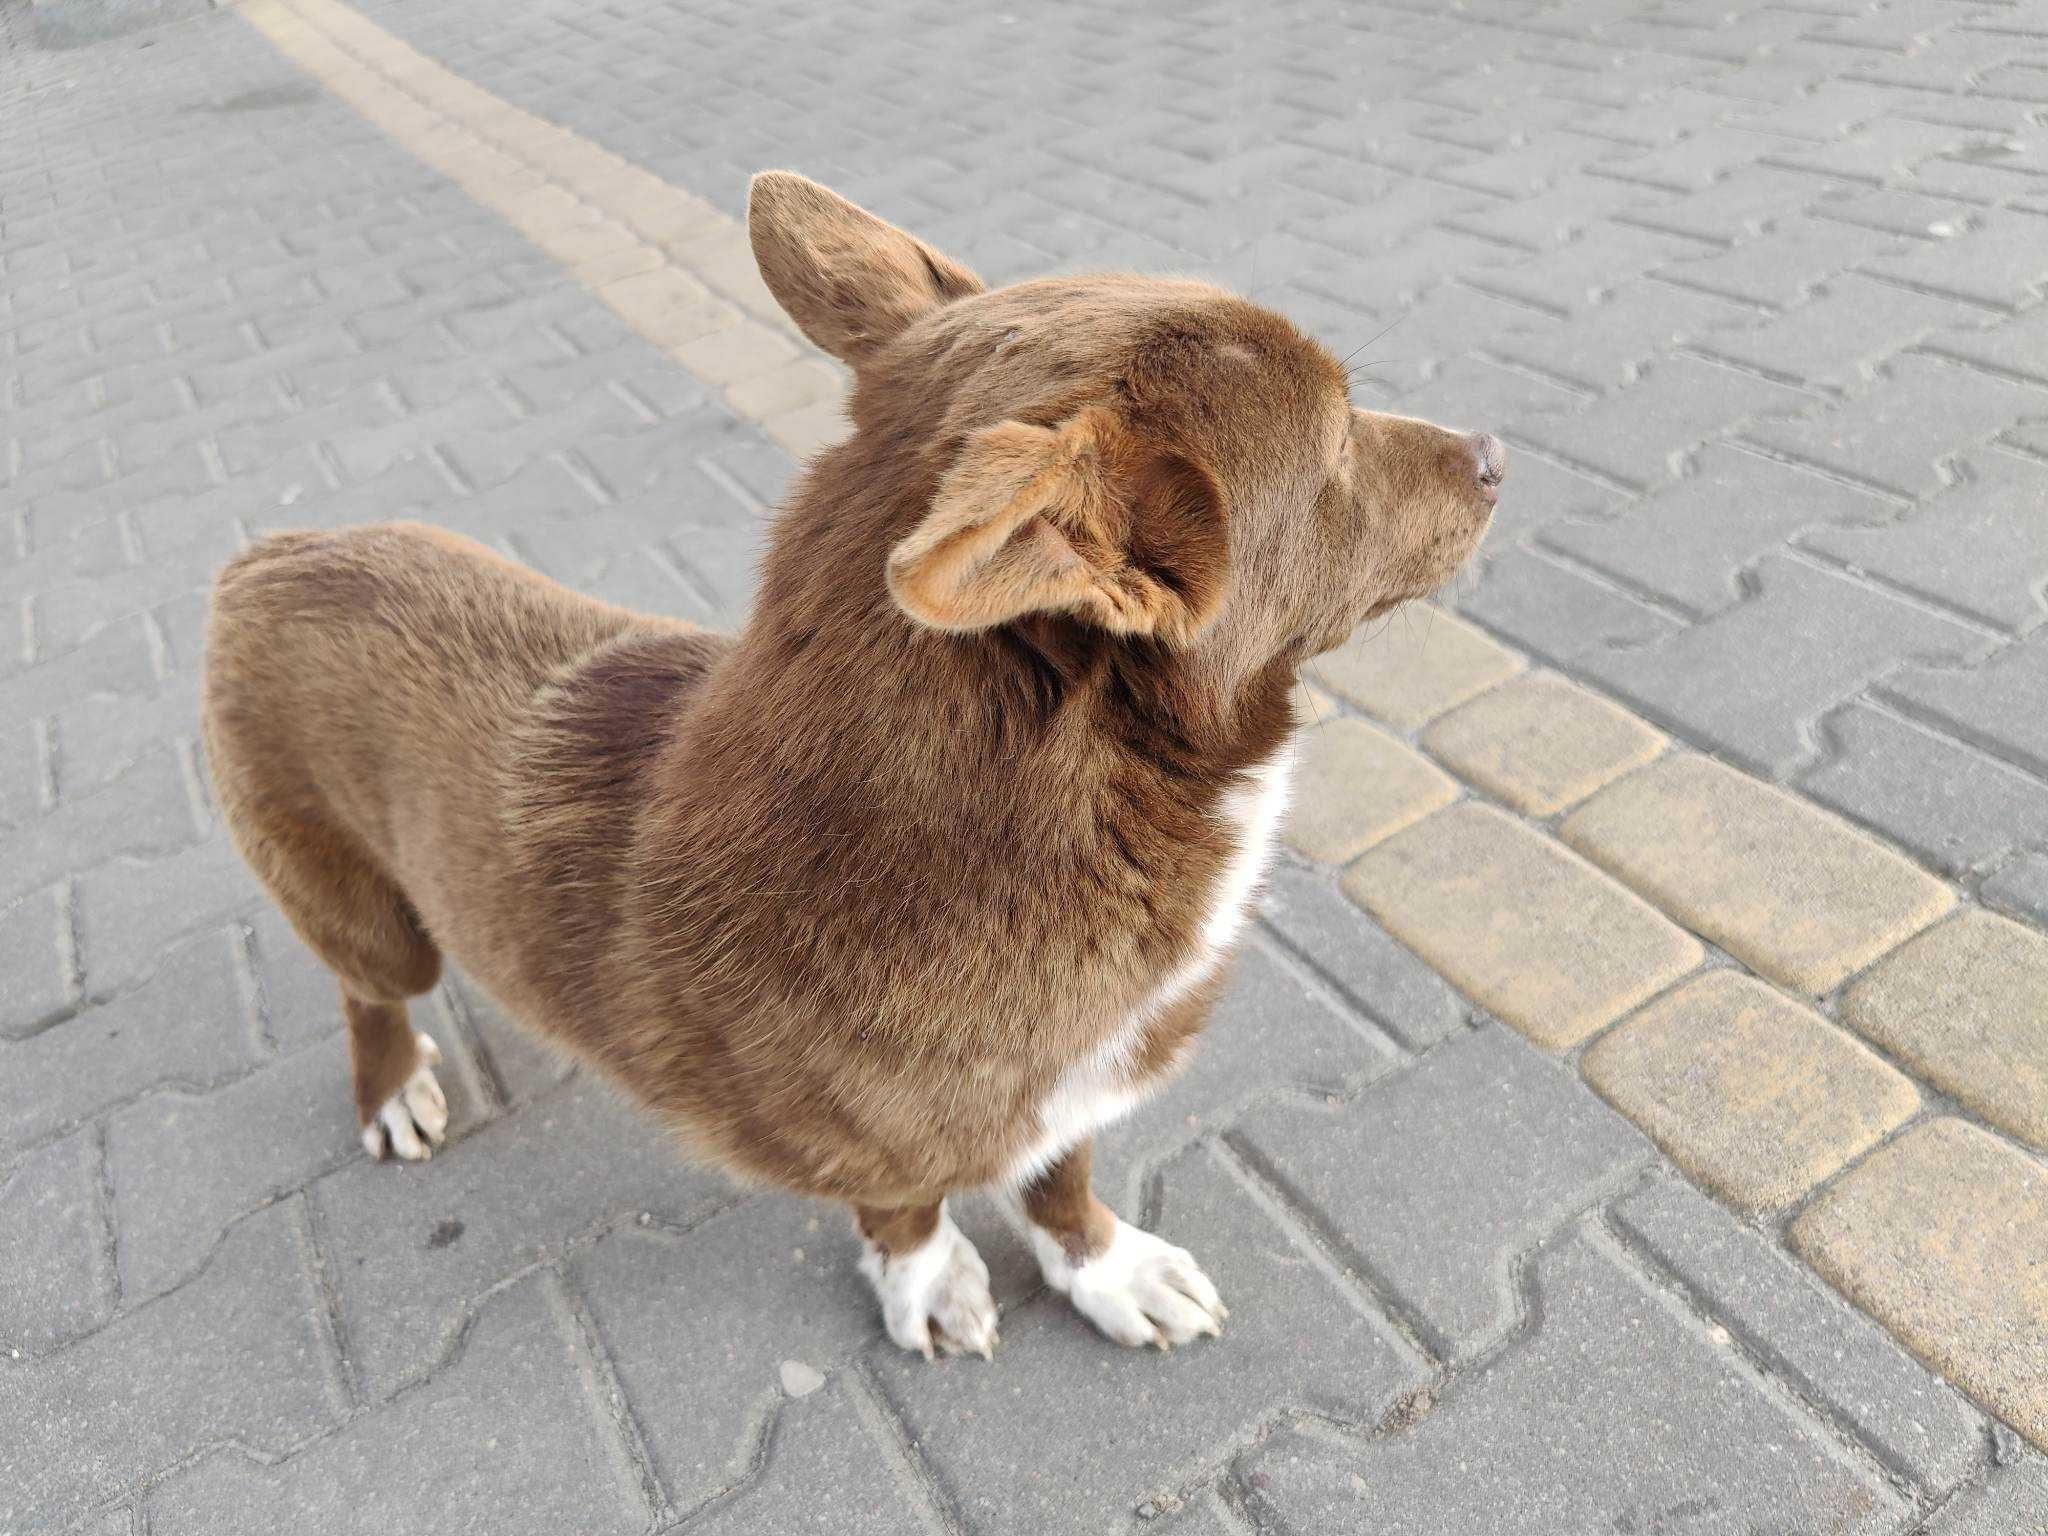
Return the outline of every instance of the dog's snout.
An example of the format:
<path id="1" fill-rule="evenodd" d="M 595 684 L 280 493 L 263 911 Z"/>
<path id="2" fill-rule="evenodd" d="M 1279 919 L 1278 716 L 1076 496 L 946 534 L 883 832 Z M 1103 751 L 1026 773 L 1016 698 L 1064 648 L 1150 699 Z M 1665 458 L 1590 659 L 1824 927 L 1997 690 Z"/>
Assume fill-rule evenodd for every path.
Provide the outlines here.
<path id="1" fill-rule="evenodd" d="M 1505 477 L 1507 465 L 1507 449 L 1499 438 L 1489 433 L 1473 433 L 1468 438 L 1474 462 L 1477 483 L 1488 500 L 1494 499 Z"/>

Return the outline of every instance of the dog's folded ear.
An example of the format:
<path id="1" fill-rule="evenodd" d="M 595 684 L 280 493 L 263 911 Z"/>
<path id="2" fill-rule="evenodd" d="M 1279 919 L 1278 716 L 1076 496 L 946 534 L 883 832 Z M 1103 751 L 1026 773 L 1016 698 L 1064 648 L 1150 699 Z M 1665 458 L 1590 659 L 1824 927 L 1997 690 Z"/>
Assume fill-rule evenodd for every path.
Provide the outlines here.
<path id="1" fill-rule="evenodd" d="M 977 275 L 918 240 L 814 182 L 788 171 L 767 171 L 752 178 L 747 227 L 761 276 L 783 309 L 817 346 L 856 367 L 877 347 L 884 345 L 920 316 L 949 301 L 984 291 Z"/>
<path id="2" fill-rule="evenodd" d="M 1053 429 L 1011 420 L 972 434 L 919 525 L 892 550 L 887 563 L 888 588 L 904 612 L 930 628 L 958 632 L 986 629 L 1029 614 L 1067 614 L 1108 631 L 1185 644 L 1205 627 L 1223 601 L 1228 569 L 1224 501 L 1214 477 L 1198 463 L 1133 434 L 1112 410 L 1089 406 Z"/>

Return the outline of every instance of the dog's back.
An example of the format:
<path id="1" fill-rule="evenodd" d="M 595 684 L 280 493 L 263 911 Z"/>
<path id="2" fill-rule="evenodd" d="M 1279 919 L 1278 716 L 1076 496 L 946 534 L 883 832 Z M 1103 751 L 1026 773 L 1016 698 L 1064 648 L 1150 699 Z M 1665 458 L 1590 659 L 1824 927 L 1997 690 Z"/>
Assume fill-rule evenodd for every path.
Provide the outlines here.
<path id="1" fill-rule="evenodd" d="M 685 700 L 730 642 L 680 623 L 633 613 L 576 594 L 466 538 L 423 525 L 391 524 L 337 531 L 275 534 L 234 558 L 217 579 L 209 618 L 203 726 L 212 778 L 233 837 L 307 940 L 337 971 L 348 994 L 394 1001 L 431 985 L 443 947 L 481 974 L 573 982 L 607 923 L 611 885 L 631 836 L 631 789 Z M 555 909 L 552 922 L 534 922 L 536 895 Z"/>

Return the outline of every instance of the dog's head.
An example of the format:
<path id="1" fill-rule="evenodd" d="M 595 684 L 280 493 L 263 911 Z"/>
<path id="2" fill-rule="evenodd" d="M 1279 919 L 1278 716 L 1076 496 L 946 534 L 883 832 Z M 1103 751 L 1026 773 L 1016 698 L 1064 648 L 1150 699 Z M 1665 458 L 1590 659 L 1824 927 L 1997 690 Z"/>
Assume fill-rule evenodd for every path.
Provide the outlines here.
<path id="1" fill-rule="evenodd" d="M 974 632 L 1050 615 L 1212 659 L 1238 678 L 1336 646 L 1360 620 L 1439 587 L 1471 553 L 1488 523 L 1506 462 L 1498 439 L 1350 407 L 1344 368 L 1281 316 L 1200 282 L 1120 276 L 1054 277 L 990 291 L 967 268 L 800 176 L 772 171 L 754 179 L 748 219 L 763 280 L 807 336 L 853 368 L 856 442 L 914 461 L 915 506 L 898 508 L 883 551 L 888 593 L 911 620 L 939 631 Z"/>

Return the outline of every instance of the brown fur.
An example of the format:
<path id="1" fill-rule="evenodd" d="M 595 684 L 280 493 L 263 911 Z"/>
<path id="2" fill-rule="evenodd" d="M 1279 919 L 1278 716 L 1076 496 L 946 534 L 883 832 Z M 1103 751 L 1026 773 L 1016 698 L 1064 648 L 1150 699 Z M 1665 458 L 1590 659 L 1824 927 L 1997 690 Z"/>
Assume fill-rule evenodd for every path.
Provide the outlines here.
<path id="1" fill-rule="evenodd" d="M 752 620 L 733 640 L 582 598 L 453 534 L 412 524 L 266 538 L 221 573 L 210 616 L 203 730 L 214 779 L 233 837 L 300 932 L 338 975 L 357 1029 L 359 1106 L 391 1080 L 390 1008 L 433 985 L 445 951 L 517 1016 L 607 1073 L 692 1145 L 740 1173 L 861 1207 L 863 1225 L 901 1233 L 948 1192 L 1001 1178 L 1039 1133 L 1038 1108 L 1062 1070 L 1098 1045 L 1193 951 L 1233 843 L 1216 807 L 1286 740 L 1295 667 L 1373 613 L 1439 585 L 1477 542 L 1492 500 L 1476 486 L 1472 439 L 1417 421 L 1352 412 L 1337 363 L 1280 317 L 1200 283 L 1124 277 L 1057 278 L 985 293 L 970 272 L 798 177 L 758 177 L 750 226 L 765 279 L 808 334 L 855 365 L 854 434 L 813 463 L 779 516 Z M 1147 1079 L 1175 1062 L 1206 1010 L 1206 987 L 1151 1022 L 1132 1070 Z M 1040 1202 L 1049 1219 L 1092 1232 L 1084 1143 Z"/>

